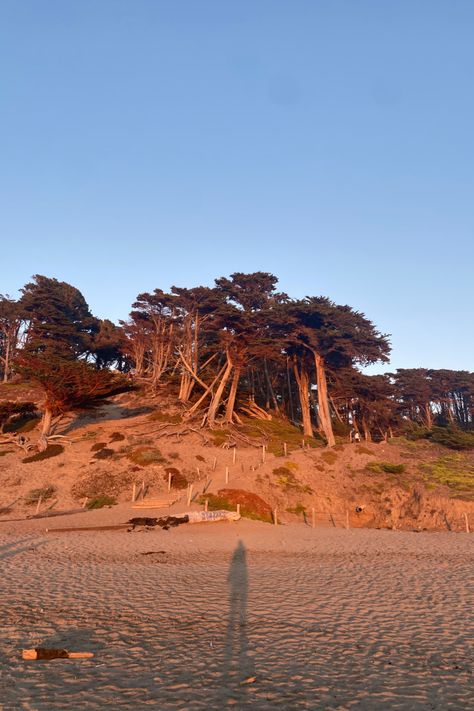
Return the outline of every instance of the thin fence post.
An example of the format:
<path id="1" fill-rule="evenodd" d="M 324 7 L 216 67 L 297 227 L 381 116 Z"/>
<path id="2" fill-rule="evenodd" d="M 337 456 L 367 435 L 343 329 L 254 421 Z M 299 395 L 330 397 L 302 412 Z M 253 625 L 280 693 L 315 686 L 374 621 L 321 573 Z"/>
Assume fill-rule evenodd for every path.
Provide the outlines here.
<path id="1" fill-rule="evenodd" d="M 39 498 L 38 498 L 36 510 L 35 515 L 36 515 L 39 513 L 42 501 L 42 494 L 40 494 Z"/>
<path id="2" fill-rule="evenodd" d="M 349 530 L 350 528 L 349 511 L 350 510 L 346 509 L 346 529 Z"/>
<path id="3" fill-rule="evenodd" d="M 316 509 L 312 508 L 312 519 L 311 517 L 312 523 L 312 527 L 314 530 L 315 526 L 315 510 Z"/>
<path id="4" fill-rule="evenodd" d="M 171 489 L 171 482 L 172 476 L 171 472 L 168 472 L 168 493 L 170 493 Z"/>
<path id="5" fill-rule="evenodd" d="M 136 483 L 133 483 L 132 492 L 132 502 L 135 502 L 136 498 Z"/>
<path id="6" fill-rule="evenodd" d="M 470 533 L 470 530 L 468 517 L 467 513 L 464 513 L 463 515 L 465 520 L 465 524 L 466 532 L 469 533 Z"/>
<path id="7" fill-rule="evenodd" d="M 237 506 L 236 511 L 239 516 L 240 516 L 240 503 L 237 503 Z"/>
<path id="8" fill-rule="evenodd" d="M 278 525 L 278 515 L 277 508 L 275 508 L 274 511 L 274 525 Z"/>
<path id="9" fill-rule="evenodd" d="M 187 505 L 189 506 L 191 502 L 192 497 L 193 485 L 194 484 L 190 484 L 188 488 L 188 490 Z"/>
<path id="10" fill-rule="evenodd" d="M 82 504 L 82 508 L 85 508 L 87 504 L 88 498 L 89 497 L 85 497 Z"/>
<path id="11" fill-rule="evenodd" d="M 228 484 L 229 480 L 229 467 L 226 466 L 225 471 L 225 483 Z"/>
<path id="12" fill-rule="evenodd" d="M 214 458 L 212 468 L 213 471 L 215 471 L 217 462 L 217 458 L 215 456 Z"/>
<path id="13" fill-rule="evenodd" d="M 233 453 L 233 464 L 237 463 L 236 462 L 236 449 L 234 446 Z"/>
<path id="14" fill-rule="evenodd" d="M 208 509 L 208 506 L 209 500 L 207 499 L 206 498 L 204 506 L 204 509 L 207 513 Z"/>
<path id="15" fill-rule="evenodd" d="M 285 458 L 287 455 L 287 443 L 285 442 L 283 444 L 284 454 Z"/>
<path id="16" fill-rule="evenodd" d="M 265 445 L 262 445 L 262 463 L 265 463 L 266 447 Z"/>
<path id="17" fill-rule="evenodd" d="M 302 448 L 304 451 L 305 447 L 305 440 L 303 437 L 302 442 Z"/>

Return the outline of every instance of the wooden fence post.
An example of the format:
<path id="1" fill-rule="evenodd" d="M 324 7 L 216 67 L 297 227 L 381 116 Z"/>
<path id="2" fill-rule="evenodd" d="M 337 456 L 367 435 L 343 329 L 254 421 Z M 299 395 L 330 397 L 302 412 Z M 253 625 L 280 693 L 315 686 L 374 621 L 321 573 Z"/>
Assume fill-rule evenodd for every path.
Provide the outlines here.
<path id="1" fill-rule="evenodd" d="M 228 484 L 229 480 L 229 467 L 226 466 L 225 471 L 225 483 Z"/>
<path id="2" fill-rule="evenodd" d="M 346 529 L 349 530 L 350 528 L 349 511 L 350 510 L 346 509 Z"/>
<path id="3" fill-rule="evenodd" d="M 467 513 L 464 513 L 463 515 L 465 520 L 465 524 L 466 532 L 469 533 L 470 533 L 470 530 L 468 517 Z"/>
<path id="4" fill-rule="evenodd" d="M 193 485 L 194 484 L 190 484 L 188 487 L 187 505 L 189 506 L 191 502 L 192 497 Z"/>
<path id="5" fill-rule="evenodd" d="M 274 525 L 278 525 L 278 515 L 277 508 L 275 508 L 274 511 Z"/>
<path id="6" fill-rule="evenodd" d="M 233 464 L 237 463 L 236 462 L 236 449 L 234 446 L 233 451 Z"/>
<path id="7" fill-rule="evenodd" d="M 284 456 L 287 457 L 287 444 L 285 441 L 283 444 L 284 454 Z"/>
<path id="8" fill-rule="evenodd" d="M 314 530 L 315 526 L 315 510 L 316 509 L 312 508 L 312 527 Z"/>

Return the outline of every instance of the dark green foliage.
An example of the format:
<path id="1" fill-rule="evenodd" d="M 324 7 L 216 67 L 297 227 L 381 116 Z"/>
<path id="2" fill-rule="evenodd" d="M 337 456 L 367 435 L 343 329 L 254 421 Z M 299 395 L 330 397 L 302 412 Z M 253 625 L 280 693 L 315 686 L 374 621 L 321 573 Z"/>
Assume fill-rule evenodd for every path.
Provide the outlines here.
<path id="1" fill-rule="evenodd" d="M 188 486 L 188 482 L 184 474 L 180 470 L 175 467 L 165 467 L 165 473 L 163 477 L 166 482 L 168 481 L 168 477 L 171 473 L 171 484 L 172 488 L 177 489 L 184 489 Z"/>
<path id="2" fill-rule="evenodd" d="M 466 450 L 474 448 L 474 431 L 464 431 L 458 428 L 449 426 L 447 427 L 433 427 L 432 433 L 430 437 L 431 441 L 454 450 Z"/>
<path id="3" fill-rule="evenodd" d="M 114 456 L 115 452 L 113 449 L 108 448 L 104 447 L 97 451 L 93 458 L 101 460 L 110 458 Z"/>
<path id="4" fill-rule="evenodd" d="M 304 493 L 312 493 L 312 489 L 309 485 L 303 484 L 297 480 L 292 470 L 286 466 L 282 466 L 274 469 L 273 474 L 277 479 L 277 483 L 286 491 L 296 491 Z"/>
<path id="5" fill-rule="evenodd" d="M 384 472 L 385 473 L 398 474 L 404 472 L 406 467 L 402 464 L 395 464 L 387 462 L 371 462 L 366 465 L 366 469 L 373 472 L 380 473 Z"/>
<path id="6" fill-rule="evenodd" d="M 432 462 L 427 463 L 420 466 L 420 470 L 424 476 L 427 485 L 447 486 L 458 496 L 465 499 L 474 500 L 474 466 L 464 455 L 456 453 L 457 454 L 445 455 Z"/>
<path id="7" fill-rule="evenodd" d="M 299 503 L 295 506 L 293 507 L 289 507 L 285 510 L 289 513 L 295 514 L 298 515 L 305 515 L 306 513 L 306 508 L 303 504 Z"/>
<path id="8" fill-rule="evenodd" d="M 86 503 L 86 508 L 90 510 L 103 508 L 103 507 L 116 505 L 117 503 L 116 499 L 113 497 L 105 495 L 97 496 Z"/>
<path id="9" fill-rule="evenodd" d="M 127 455 L 131 462 L 143 466 L 153 465 L 166 463 L 166 460 L 163 456 L 158 448 L 149 446 L 140 446 L 129 451 Z"/>
<path id="10" fill-rule="evenodd" d="M 52 444 L 47 447 L 44 451 L 38 452 L 33 455 L 27 457 L 22 460 L 23 463 L 31 463 L 45 460 L 59 455 L 64 452 L 64 446 L 57 444 Z"/>
<path id="11" fill-rule="evenodd" d="M 106 443 L 104 442 L 100 442 L 93 444 L 91 447 L 91 451 L 96 452 L 106 447 Z"/>
<path id="12" fill-rule="evenodd" d="M 217 494 L 204 494 L 199 497 L 198 502 L 204 505 L 207 499 L 209 510 L 222 510 L 235 511 L 238 503 L 240 506 L 240 513 L 242 517 L 272 523 L 272 513 L 271 508 L 262 498 L 255 494 L 244 490 L 232 489 L 221 489 Z"/>
<path id="13" fill-rule="evenodd" d="M 51 499 L 56 492 L 56 487 L 52 485 L 48 485 L 43 487 L 31 490 L 25 497 L 24 500 L 25 504 L 30 505 L 37 504 L 39 500 L 45 501 Z"/>

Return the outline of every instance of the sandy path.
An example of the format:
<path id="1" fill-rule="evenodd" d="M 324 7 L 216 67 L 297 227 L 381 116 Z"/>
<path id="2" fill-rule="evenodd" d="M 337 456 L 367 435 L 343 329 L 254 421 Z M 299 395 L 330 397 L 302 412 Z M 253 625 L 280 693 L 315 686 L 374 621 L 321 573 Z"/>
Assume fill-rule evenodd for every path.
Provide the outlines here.
<path id="1" fill-rule="evenodd" d="M 227 707 L 267 709 L 468 709 L 473 705 L 473 642 L 474 538 L 465 534 L 420 534 L 385 531 L 321 529 L 315 531 L 298 526 L 275 527 L 244 521 L 235 524 L 218 524 L 144 533 L 46 534 L 29 529 L 14 534 L 0 531 L 1 598 L 0 693 L 2 711 L 13 709 L 219 709 Z M 39 645 L 94 651 L 97 657 L 90 661 L 22 662 L 19 649 Z M 255 675 L 254 683 L 241 683 Z"/>

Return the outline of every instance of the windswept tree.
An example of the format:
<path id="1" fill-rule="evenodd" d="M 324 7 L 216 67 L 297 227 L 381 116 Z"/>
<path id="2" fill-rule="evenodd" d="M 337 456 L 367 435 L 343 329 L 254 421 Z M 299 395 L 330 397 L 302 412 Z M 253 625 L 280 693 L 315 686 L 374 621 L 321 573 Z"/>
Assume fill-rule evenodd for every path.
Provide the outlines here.
<path id="1" fill-rule="evenodd" d="M 18 346 L 21 339 L 22 327 L 24 323 L 23 312 L 21 305 L 16 301 L 8 296 L 0 295 L 0 372 L 2 372 L 2 378 L 4 383 L 8 382 L 11 374 Z"/>
<path id="2" fill-rule="evenodd" d="M 93 317 L 83 296 L 78 289 L 64 282 L 38 275 L 22 289 L 21 308 L 26 320 L 27 333 L 24 345 L 18 357 L 18 364 L 24 375 L 41 386 L 46 393 L 41 436 L 38 445 L 41 450 L 46 447 L 54 417 L 83 404 L 89 400 L 117 390 L 118 385 L 109 372 L 97 370 L 85 361 L 93 349 L 94 335 L 99 332 L 99 321 Z"/>
<path id="3" fill-rule="evenodd" d="M 334 446 L 335 442 L 330 410 L 327 379 L 328 371 L 359 365 L 367 365 L 378 361 L 387 362 L 390 349 L 387 337 L 379 333 L 371 322 L 361 313 L 346 305 L 338 305 L 324 297 L 307 297 L 302 300 L 289 302 L 282 305 L 278 318 L 273 320 L 273 326 L 279 330 L 287 351 L 292 360 L 300 398 L 305 434 L 312 434 L 312 426 L 309 413 L 310 361 L 313 360 L 317 391 L 319 425 L 329 446 Z"/>

